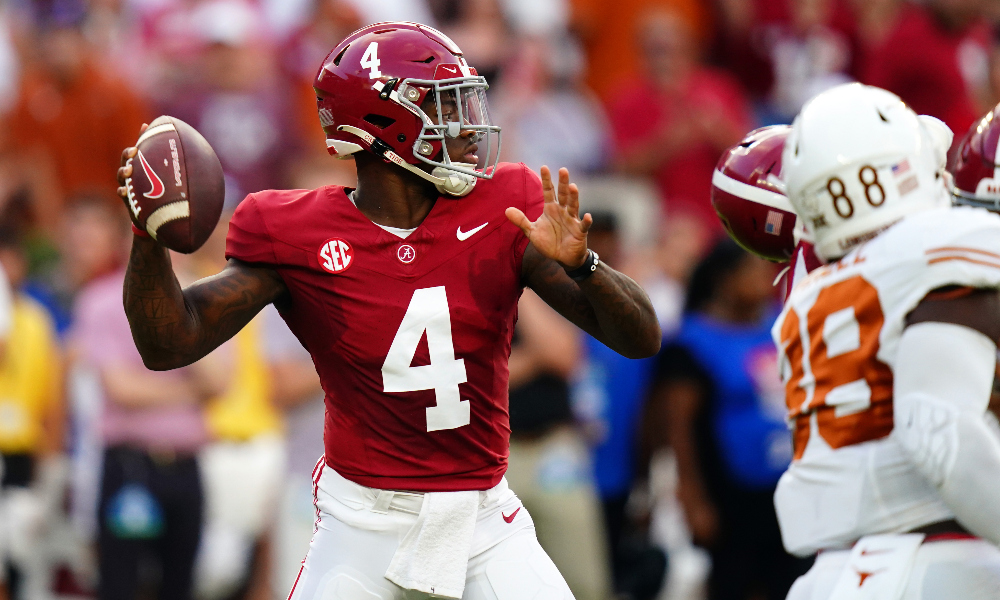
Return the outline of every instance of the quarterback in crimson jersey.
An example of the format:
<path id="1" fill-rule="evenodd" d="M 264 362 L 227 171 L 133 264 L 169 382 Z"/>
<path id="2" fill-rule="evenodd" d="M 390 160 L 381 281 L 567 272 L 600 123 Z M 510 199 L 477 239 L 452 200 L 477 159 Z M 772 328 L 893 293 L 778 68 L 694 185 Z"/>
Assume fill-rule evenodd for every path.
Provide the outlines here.
<path id="1" fill-rule="evenodd" d="M 271 265 L 284 280 L 296 308 L 284 311 L 286 321 L 312 355 L 330 401 L 325 435 L 327 463 L 346 478 L 369 487 L 423 491 L 486 489 L 498 484 L 505 470 L 509 431 L 506 411 L 507 365 L 516 304 L 521 291 L 521 264 L 528 240 L 503 214 L 513 205 L 535 220 L 542 211 L 542 189 L 539 177 L 522 165 L 500 163 L 491 181 L 481 182 L 462 200 L 440 199 L 418 228 L 404 237 L 381 228 L 358 211 L 345 188 L 334 186 L 311 191 L 267 191 L 250 195 L 238 208 L 230 225 L 226 256 L 250 263 Z"/>
<path id="2" fill-rule="evenodd" d="M 138 350 L 151 369 L 171 369 L 194 362 L 237 332 L 263 307 L 273 302 L 313 358 L 326 393 L 325 453 L 313 474 L 318 527 L 290 598 L 359 600 L 437 597 L 474 600 L 567 599 L 573 595 L 535 537 L 531 518 L 503 479 L 508 454 L 507 363 L 519 295 L 527 286 L 569 320 L 626 357 L 648 357 L 659 349 L 660 331 L 648 297 L 636 283 L 605 264 L 586 246 L 591 215 L 578 216 L 578 191 L 562 168 L 556 185 L 544 166 L 540 178 L 522 165 L 499 163 L 499 127 L 490 123 L 485 97 L 486 82 L 467 64 L 460 49 L 442 33 L 417 23 L 374 24 L 350 35 L 329 53 L 315 79 L 319 117 L 332 156 L 354 158 L 358 173 L 358 189 L 337 188 L 251 193 L 233 216 L 227 246 L 228 266 L 219 274 L 182 289 L 173 274 L 165 249 L 137 233 L 125 282 L 125 306 Z M 137 151 L 125 149 L 119 182 L 132 174 L 125 161 Z"/>

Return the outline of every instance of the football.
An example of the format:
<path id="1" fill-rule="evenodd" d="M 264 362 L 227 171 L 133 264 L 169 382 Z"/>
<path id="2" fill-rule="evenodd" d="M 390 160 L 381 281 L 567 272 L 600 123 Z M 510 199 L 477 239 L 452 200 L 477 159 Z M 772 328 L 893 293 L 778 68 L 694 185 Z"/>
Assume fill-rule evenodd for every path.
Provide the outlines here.
<path id="1" fill-rule="evenodd" d="M 164 246 L 181 253 L 191 253 L 203 245 L 218 223 L 224 203 L 225 187 L 222 166 L 214 150 L 198 131 L 179 119 L 168 116 L 160 116 L 151 123 L 136 142 L 137 154 L 131 159 L 132 173 L 126 180 L 126 189 L 133 219 L 137 226 Z"/>

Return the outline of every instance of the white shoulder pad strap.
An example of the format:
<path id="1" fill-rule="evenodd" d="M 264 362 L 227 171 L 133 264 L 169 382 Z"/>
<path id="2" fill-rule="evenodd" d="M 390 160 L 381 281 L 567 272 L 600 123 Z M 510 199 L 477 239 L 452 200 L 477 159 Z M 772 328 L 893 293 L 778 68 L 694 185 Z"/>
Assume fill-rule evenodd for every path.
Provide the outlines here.
<path id="1" fill-rule="evenodd" d="M 925 322 L 908 327 L 901 337 L 894 370 L 894 434 L 917 468 L 939 491 L 944 501 L 962 524 L 972 532 L 995 543 L 1000 542 L 1000 503 L 994 500 L 1000 497 L 1000 442 L 989 429 L 984 414 L 989 401 L 996 365 L 996 344 L 976 330 L 959 325 L 935 322 Z"/>

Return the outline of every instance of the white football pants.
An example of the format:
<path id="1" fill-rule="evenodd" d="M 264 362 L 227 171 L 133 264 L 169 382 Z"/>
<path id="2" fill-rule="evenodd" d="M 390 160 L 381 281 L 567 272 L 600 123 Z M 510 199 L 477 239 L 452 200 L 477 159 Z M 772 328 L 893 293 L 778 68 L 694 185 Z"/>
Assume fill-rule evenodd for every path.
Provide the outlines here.
<path id="1" fill-rule="evenodd" d="M 358 485 L 343 478 L 321 460 L 314 475 L 314 494 L 317 511 L 317 527 L 297 580 L 289 596 L 289 600 L 411 600 L 429 598 L 428 594 L 404 589 L 386 579 L 384 575 L 400 542 L 416 521 L 420 502 L 420 494 L 398 494 L 385 512 L 374 512 L 378 491 Z M 480 509 L 473 536 L 463 600 L 573 600 L 573 595 L 559 571 L 538 543 L 530 516 L 505 481 L 482 493 L 486 505 Z"/>
<path id="2" fill-rule="evenodd" d="M 897 600 L 1000 600 L 1000 549 L 986 541 L 977 539 L 927 541 L 919 548 L 902 596 Z M 850 550 L 821 552 L 817 557 L 814 566 L 794 583 L 786 600 L 827 600 L 846 565 L 850 554 Z"/>

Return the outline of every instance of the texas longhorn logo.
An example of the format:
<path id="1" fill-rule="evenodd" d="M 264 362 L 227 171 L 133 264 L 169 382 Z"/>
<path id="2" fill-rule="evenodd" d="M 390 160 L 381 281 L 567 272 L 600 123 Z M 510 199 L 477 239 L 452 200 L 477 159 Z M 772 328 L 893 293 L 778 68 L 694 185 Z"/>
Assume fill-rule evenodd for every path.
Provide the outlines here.
<path id="1" fill-rule="evenodd" d="M 143 193 L 143 196 L 150 199 L 157 199 L 163 196 L 165 190 L 165 186 L 162 181 L 148 163 L 143 155 L 141 151 L 137 151 L 138 157 L 145 173 L 150 182 L 151 188 L 148 192 Z"/>

